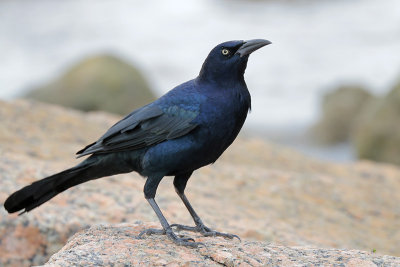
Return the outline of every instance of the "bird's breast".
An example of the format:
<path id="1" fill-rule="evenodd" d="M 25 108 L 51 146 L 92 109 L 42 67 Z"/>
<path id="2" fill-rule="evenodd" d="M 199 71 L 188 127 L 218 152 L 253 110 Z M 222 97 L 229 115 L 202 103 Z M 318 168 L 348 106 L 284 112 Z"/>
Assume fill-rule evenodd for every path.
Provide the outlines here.
<path id="1" fill-rule="evenodd" d="M 198 126 L 187 134 L 181 137 L 163 142 L 150 148 L 143 157 L 142 163 L 144 171 L 141 175 L 154 172 L 164 172 L 168 175 L 174 175 L 181 172 L 192 171 L 208 164 L 215 162 L 226 149 L 234 140 L 242 127 L 247 115 L 249 107 L 248 101 L 242 101 L 246 98 L 237 94 L 218 92 L 201 98 L 197 117 L 191 122 Z"/>
<path id="2" fill-rule="evenodd" d="M 234 141 L 241 129 L 245 121 L 250 105 L 249 99 L 244 95 L 233 92 L 229 92 L 224 94 L 216 94 L 212 97 L 208 98 L 206 103 L 201 106 L 201 121 L 199 127 L 199 131 L 198 138 L 203 138 L 202 142 L 203 142 L 205 146 L 216 152 L 217 159 L 227 147 Z"/>

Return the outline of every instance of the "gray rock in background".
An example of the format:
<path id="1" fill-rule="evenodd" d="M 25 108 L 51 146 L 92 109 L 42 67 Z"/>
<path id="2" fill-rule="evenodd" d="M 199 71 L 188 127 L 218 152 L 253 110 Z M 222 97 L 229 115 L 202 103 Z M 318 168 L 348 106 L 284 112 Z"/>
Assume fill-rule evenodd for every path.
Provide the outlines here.
<path id="1" fill-rule="evenodd" d="M 359 158 L 369 159 L 376 161 L 392 163 L 400 165 L 400 80 L 389 93 L 381 100 L 373 105 L 369 105 L 356 129 L 353 140 Z"/>
<path id="2" fill-rule="evenodd" d="M 320 119 L 312 129 L 312 133 L 314 140 L 321 144 L 334 144 L 349 141 L 356 125 L 366 107 L 376 101 L 376 98 L 363 88 L 359 86 L 343 86 L 328 93 L 324 96 L 322 106 L 322 114 Z"/>
<path id="3" fill-rule="evenodd" d="M 100 110 L 124 115 L 129 113 L 134 109 L 151 102 L 155 97 L 143 76 L 137 68 L 112 55 L 99 55 L 87 58 L 78 63 L 69 70 L 61 77 L 47 85 L 33 90 L 27 93 L 26 97 L 44 102 L 51 103 L 86 111 Z"/>

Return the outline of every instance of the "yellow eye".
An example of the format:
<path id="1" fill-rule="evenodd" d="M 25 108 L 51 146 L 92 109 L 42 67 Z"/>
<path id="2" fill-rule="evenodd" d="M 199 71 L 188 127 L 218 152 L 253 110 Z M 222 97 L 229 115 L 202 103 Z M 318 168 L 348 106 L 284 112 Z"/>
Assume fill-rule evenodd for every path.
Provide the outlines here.
<path id="1" fill-rule="evenodd" d="M 223 53 L 221 54 L 225 56 L 229 55 L 230 51 L 229 50 L 224 48 L 225 49 L 222 49 L 221 53 Z"/>

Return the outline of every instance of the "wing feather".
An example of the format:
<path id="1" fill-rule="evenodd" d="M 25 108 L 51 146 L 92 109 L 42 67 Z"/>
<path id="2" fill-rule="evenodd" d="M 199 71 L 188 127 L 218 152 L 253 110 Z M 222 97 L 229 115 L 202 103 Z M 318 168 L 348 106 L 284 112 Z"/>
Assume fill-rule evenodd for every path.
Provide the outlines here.
<path id="1" fill-rule="evenodd" d="M 171 139 L 177 138 L 187 134 L 198 126 L 193 121 L 198 115 L 198 111 L 189 111 L 175 105 L 162 110 L 158 105 L 149 105 L 133 112 L 110 128 L 97 142 L 89 145 L 77 153 L 79 157 L 90 154 L 97 153 L 109 153 L 130 150 L 140 149 L 146 147 Z"/>

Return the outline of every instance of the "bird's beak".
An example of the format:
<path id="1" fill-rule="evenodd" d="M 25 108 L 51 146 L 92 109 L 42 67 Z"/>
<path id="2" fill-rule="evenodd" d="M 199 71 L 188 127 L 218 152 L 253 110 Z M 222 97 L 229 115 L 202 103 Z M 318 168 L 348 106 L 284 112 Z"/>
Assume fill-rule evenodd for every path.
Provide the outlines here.
<path id="1" fill-rule="evenodd" d="M 261 39 L 252 39 L 254 40 L 250 40 L 244 41 L 244 44 L 238 49 L 236 53 L 240 55 L 240 57 L 251 54 L 251 53 L 260 48 L 267 45 L 271 44 L 271 42 L 267 40 Z"/>

